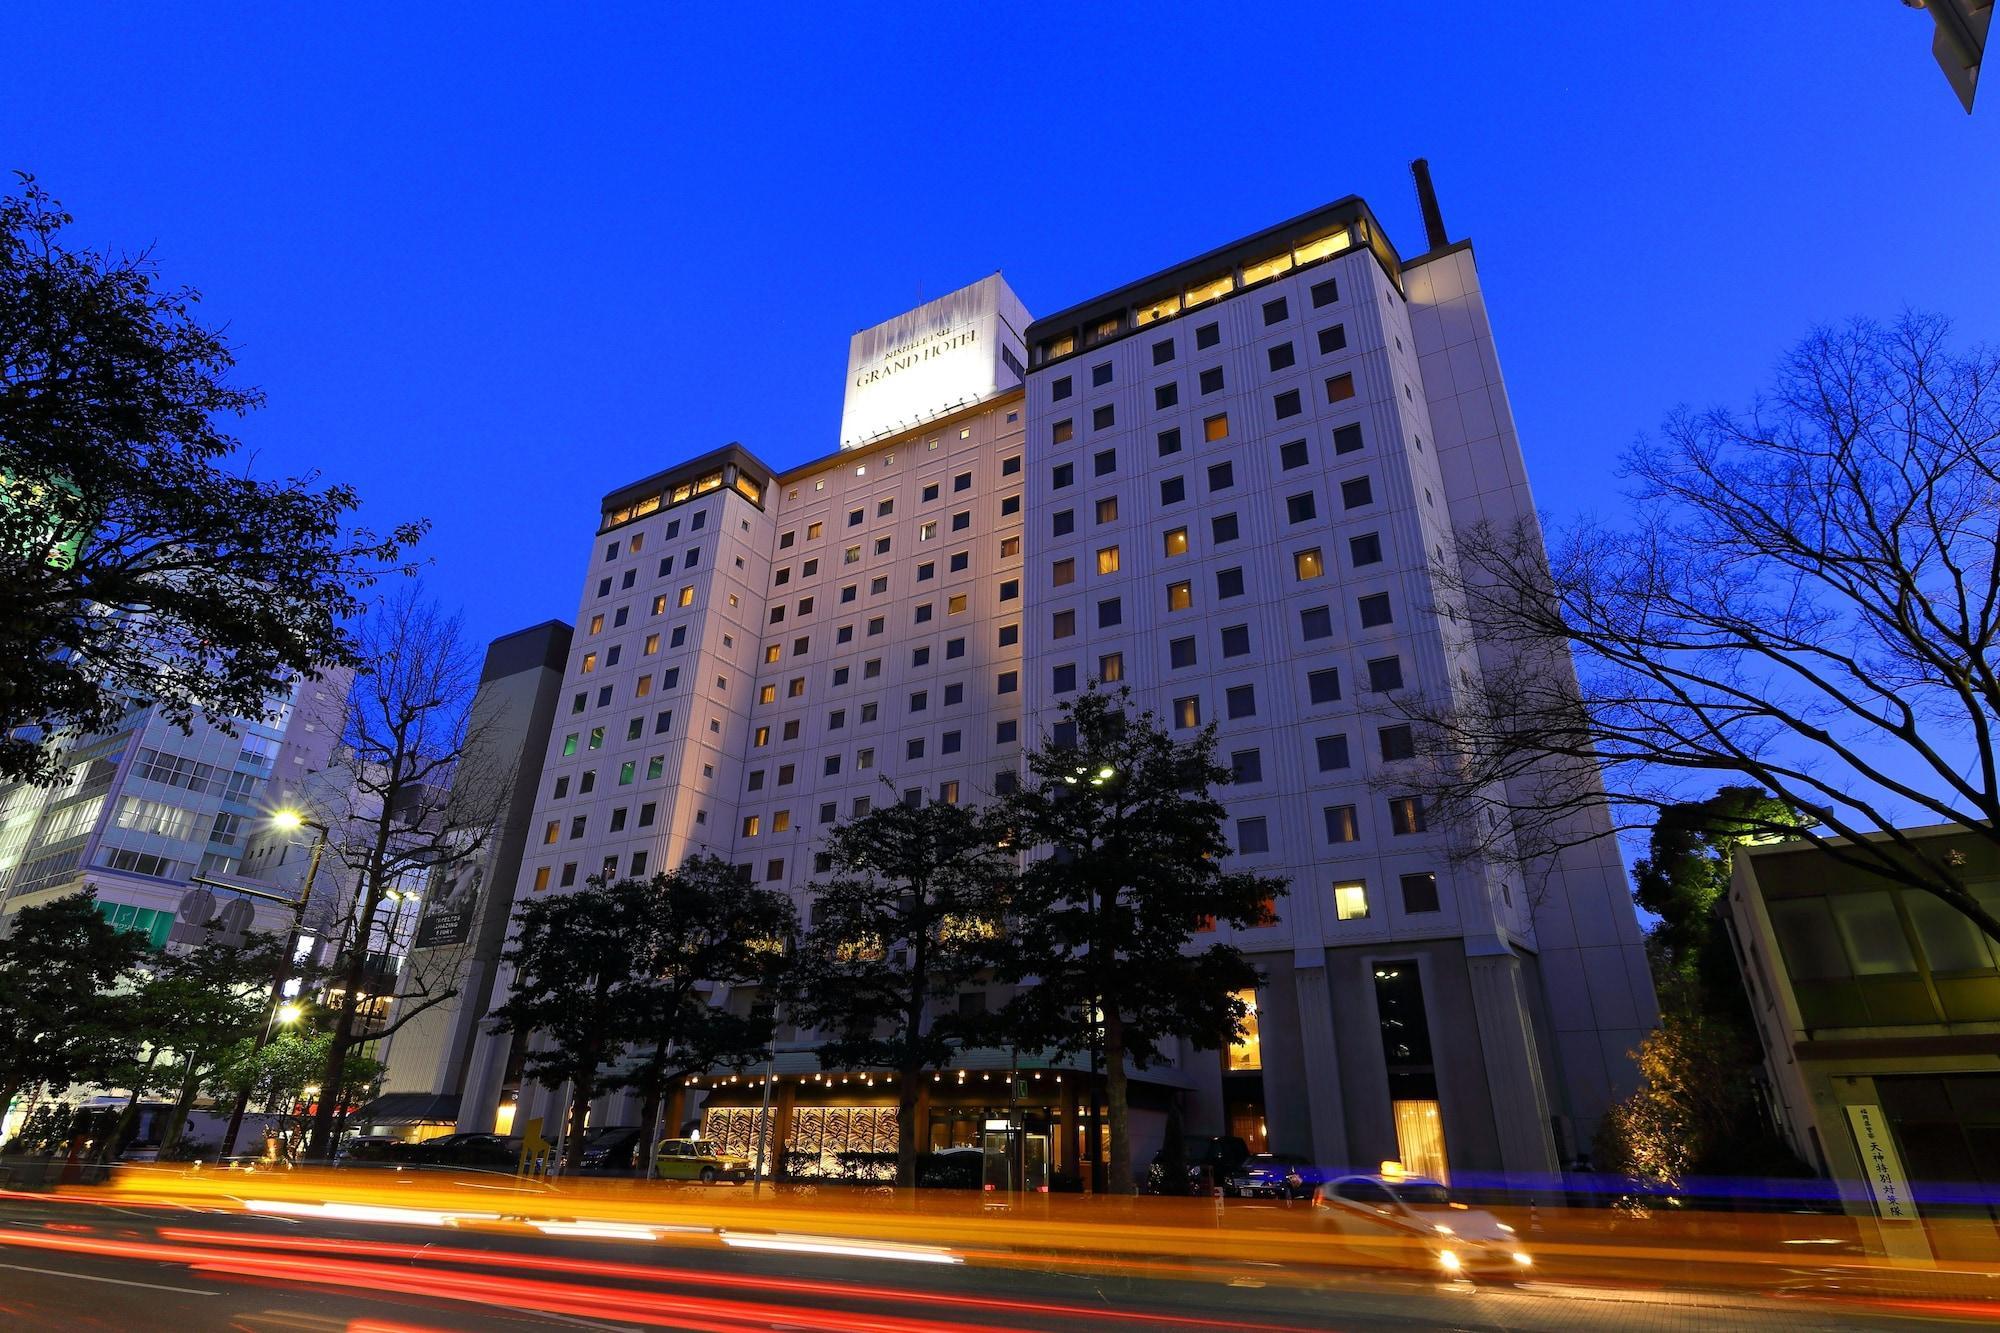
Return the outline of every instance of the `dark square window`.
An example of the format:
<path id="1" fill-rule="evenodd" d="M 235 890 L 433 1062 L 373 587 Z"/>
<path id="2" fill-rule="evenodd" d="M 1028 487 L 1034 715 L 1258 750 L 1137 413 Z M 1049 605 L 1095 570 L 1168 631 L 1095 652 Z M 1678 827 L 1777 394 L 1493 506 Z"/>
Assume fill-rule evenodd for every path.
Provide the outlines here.
<path id="1" fill-rule="evenodd" d="M 951 530 L 955 532 L 969 529 L 971 518 L 970 511 L 961 511 L 951 515 Z"/>
<path id="2" fill-rule="evenodd" d="M 1094 475 L 1099 476 L 1108 475 L 1116 470 L 1116 449 L 1108 449 L 1097 452 L 1094 456 Z"/>
<path id="3" fill-rule="evenodd" d="M 1094 387 L 1100 387 L 1112 382 L 1113 368 L 1111 362 L 1105 362 L 1092 367 L 1092 383 Z"/>
<path id="4" fill-rule="evenodd" d="M 1093 409 L 1092 430 L 1102 430 L 1110 428 L 1115 422 L 1115 410 L 1113 404 L 1104 404 Z"/>
<path id="5" fill-rule="evenodd" d="M 1325 807 L 1323 811 L 1327 841 L 1332 844 L 1356 842 L 1359 837 L 1358 822 L 1354 805 L 1340 805 Z"/>
<path id="6" fill-rule="evenodd" d="M 1364 476 L 1343 482 L 1341 488 L 1343 508 L 1352 509 L 1365 506 L 1372 502 L 1372 487 L 1370 478 Z"/>
<path id="7" fill-rule="evenodd" d="M 1412 759 L 1415 755 L 1412 729 L 1407 725 L 1394 725 L 1378 729 L 1381 758 L 1386 761 L 1396 761 Z"/>
<path id="8" fill-rule="evenodd" d="M 1347 769 L 1350 765 L 1350 761 L 1347 736 L 1341 735 L 1328 735 L 1316 738 L 1316 755 L 1319 770 L 1323 772 Z"/>
<path id="9" fill-rule="evenodd" d="M 1230 765 L 1233 783 L 1238 784 L 1254 783 L 1262 781 L 1261 754 L 1256 748 L 1232 752 Z"/>
<path id="10" fill-rule="evenodd" d="M 1236 852 L 1241 855 L 1255 855 L 1268 852 L 1269 844 L 1266 817 L 1240 818 L 1237 822 Z M 1254 757 L 1255 751 L 1246 752 Z"/>
<path id="11" fill-rule="evenodd" d="M 917 760 L 923 758 L 925 749 L 925 743 L 923 738 L 919 737 L 906 740 L 906 760 Z"/>
<path id="12" fill-rule="evenodd" d="M 1295 389 L 1284 391 L 1274 396 L 1273 400 L 1275 417 L 1281 420 L 1299 415 L 1303 410 L 1299 391 Z"/>
<path id="13" fill-rule="evenodd" d="M 1152 347 L 1152 359 L 1154 365 L 1162 365 L 1172 360 L 1175 353 L 1174 339 L 1168 338 L 1154 343 Z"/>
<path id="14" fill-rule="evenodd" d="M 1256 713 L 1256 707 L 1254 686 L 1247 684 L 1228 688 L 1225 695 L 1227 717 L 1231 719 L 1254 717 Z"/>
<path id="15" fill-rule="evenodd" d="M 1302 637 L 1307 642 L 1331 637 L 1333 632 L 1330 612 L 1329 608 L 1323 606 L 1302 609 L 1300 613 Z"/>
<path id="16" fill-rule="evenodd" d="M 1072 380 L 1068 375 L 1057 379 L 1051 384 L 1051 401 L 1063 400 L 1071 396 L 1073 389 Z"/>
<path id="17" fill-rule="evenodd" d="M 596 596 L 601 597 L 608 596 L 612 589 L 612 579 L 608 576 L 601 579 L 599 582 Z M 663 568 L 662 573 L 669 572 Z"/>
<path id="18" fill-rule="evenodd" d="M 1057 537 L 1070 534 L 1074 529 L 1074 510 L 1065 509 L 1060 511 L 1056 511 L 1052 516 L 1052 534 Z"/>
<path id="19" fill-rule="evenodd" d="M 1198 327 L 1195 332 L 1195 342 L 1198 350 L 1214 346 L 1219 342 L 1219 324 L 1214 322 Z"/>
<path id="20" fill-rule="evenodd" d="M 1185 498 L 1185 483 L 1182 477 L 1176 476 L 1163 479 L 1160 483 L 1160 495 L 1163 506 L 1182 502 Z"/>
<path id="21" fill-rule="evenodd" d="M 964 687 L 962 683 L 955 682 L 946 685 L 944 691 L 944 705 L 948 707 L 962 704 Z"/>
<path id="22" fill-rule="evenodd" d="M 916 575 L 917 581 L 927 581 L 933 579 L 935 574 L 935 561 L 922 562 L 918 567 Z"/>
<path id="23" fill-rule="evenodd" d="M 973 474 L 968 472 L 955 475 L 953 479 L 953 489 L 955 493 L 965 491 L 971 488 L 973 480 Z"/>
<path id="24" fill-rule="evenodd" d="M 1369 533 L 1349 538 L 1351 564 L 1360 567 L 1381 562 L 1383 557 L 1379 534 Z"/>
<path id="25" fill-rule="evenodd" d="M 922 488 L 921 497 L 922 502 L 927 503 L 935 501 L 940 497 L 940 483 L 933 482 L 927 484 Z"/>
<path id="26" fill-rule="evenodd" d="M 1002 602 L 1019 598 L 1019 579 L 1002 580 L 999 586 L 999 598 Z"/>
<path id="27" fill-rule="evenodd" d="M 1207 473 L 1208 488 L 1212 493 L 1233 487 L 1233 464 L 1227 460 L 1209 466 Z"/>
<path id="28" fill-rule="evenodd" d="M 995 744 L 1006 744 L 1015 742 L 1018 737 L 1018 722 L 1014 719 L 1005 719 L 996 723 L 995 734 Z"/>
<path id="29" fill-rule="evenodd" d="M 1308 448 L 1306 440 L 1300 439 L 1286 443 L 1280 447 L 1281 470 L 1292 470 L 1307 464 L 1309 460 Z"/>
<path id="30" fill-rule="evenodd" d="M 1274 372 L 1283 370 L 1295 364 L 1295 354 L 1292 342 L 1286 342 L 1272 346 L 1267 349 L 1267 360 L 1269 369 Z"/>
<path id="31" fill-rule="evenodd" d="M 820 804 L 818 812 L 818 822 L 824 824 L 834 822 L 837 817 L 837 802 L 825 802 Z"/>
<path id="32" fill-rule="evenodd" d="M 963 657 L 965 650 L 966 642 L 963 637 L 949 639 L 945 646 L 945 656 L 947 660 L 957 659 Z"/>
<path id="33" fill-rule="evenodd" d="M 1344 325 L 1336 324 L 1319 330 L 1317 337 L 1319 353 L 1328 354 L 1345 348 L 1347 343 Z"/>
<path id="34" fill-rule="evenodd" d="M 1333 434 L 1333 442 L 1336 456 L 1360 451 L 1364 446 L 1362 427 L 1357 423 L 1338 427 Z"/>
<path id="35" fill-rule="evenodd" d="M 1326 668 L 1310 672 L 1308 678 L 1310 701 L 1316 704 L 1335 702 L 1340 699 L 1339 674 L 1337 668 Z"/>
<path id="36" fill-rule="evenodd" d="M 1076 613 L 1072 608 L 1053 613 L 1052 617 L 1051 634 L 1052 639 L 1062 639 L 1073 637 L 1076 631 Z"/>
<path id="37" fill-rule="evenodd" d="M 1003 647 L 1016 645 L 1019 640 L 1019 624 L 1007 624 L 999 627 L 997 633 L 997 644 Z"/>
<path id="38" fill-rule="evenodd" d="M 1155 398 L 1156 410 L 1163 410 L 1175 406 L 1178 401 L 1178 387 L 1176 382 L 1168 382 L 1155 387 Z"/>
<path id="39" fill-rule="evenodd" d="M 1441 909 L 1436 875 L 1432 871 L 1402 875 L 1399 879 L 1405 913 L 1434 913 Z"/>
<path id="40" fill-rule="evenodd" d="M 1385 692 L 1401 688 L 1404 682 L 1399 655 L 1369 660 L 1367 666 L 1370 691 Z"/>
<path id="41" fill-rule="evenodd" d="M 950 754 L 959 753 L 962 747 L 962 735 L 960 731 L 953 730 L 942 733 L 940 751 L 944 754 Z"/>
<path id="42" fill-rule="evenodd" d="M 1018 475 L 1021 470 L 1021 455 L 1013 455 L 1002 460 L 1001 473 L 1004 476 Z"/>
<path id="43" fill-rule="evenodd" d="M 1075 691 L 1077 684 L 1077 670 L 1075 664 L 1059 664 L 1052 669 L 1052 692 L 1058 694 Z"/>
<path id="44" fill-rule="evenodd" d="M 1316 505 L 1314 496 L 1310 491 L 1288 497 L 1286 503 L 1289 522 L 1293 524 L 1309 521 L 1316 516 Z"/>
<path id="45" fill-rule="evenodd" d="M 1216 571 L 1217 599 L 1225 599 L 1243 595 L 1245 587 L 1243 572 L 1240 567 Z"/>
<path id="46" fill-rule="evenodd" d="M 1232 512 L 1213 516 L 1211 520 L 1211 530 L 1212 542 L 1217 545 L 1236 540 L 1239 536 L 1239 527 L 1237 515 Z"/>
<path id="47" fill-rule="evenodd" d="M 1108 628 L 1122 624 L 1122 601 L 1119 597 L 1098 601 L 1097 608 L 1097 622 L 1099 628 Z"/>
<path id="48" fill-rule="evenodd" d="M 998 674 L 996 681 L 996 694 L 1006 694 L 1016 692 L 1018 688 L 1018 672 L 1012 671 L 1006 671 Z"/>
<path id="49" fill-rule="evenodd" d="M 1202 370 L 1199 377 L 1199 384 L 1200 392 L 1204 395 L 1221 391 L 1224 386 L 1224 379 L 1222 367 L 1217 366 Z"/>
<path id="50" fill-rule="evenodd" d="M 1394 622 L 1388 593 L 1377 593 L 1360 598 L 1358 604 L 1361 625 L 1365 628 L 1382 626 Z"/>
<path id="51" fill-rule="evenodd" d="M 1337 279 L 1330 277 L 1312 286 L 1310 291 L 1313 307 L 1319 308 L 1338 300 Z"/>
<path id="52" fill-rule="evenodd" d="M 1288 316 L 1288 307 L 1287 302 L 1283 296 L 1264 302 L 1262 309 L 1264 323 L 1268 326 L 1282 321 Z"/>
<path id="53" fill-rule="evenodd" d="M 1061 489 L 1072 485 L 1074 481 L 1074 465 L 1070 463 L 1063 463 L 1053 467 L 1051 474 L 1053 489 Z"/>
<path id="54" fill-rule="evenodd" d="M 1176 669 L 1194 666 L 1197 661 L 1197 651 L 1196 640 L 1192 637 L 1176 638 L 1170 642 L 1170 666 Z"/>
<path id="55" fill-rule="evenodd" d="M 1182 449 L 1181 431 L 1177 428 L 1170 428 L 1159 433 L 1157 440 L 1157 453 L 1162 457 L 1177 453 Z"/>
<path id="56" fill-rule="evenodd" d="M 1222 628 L 1220 637 L 1222 654 L 1226 659 L 1248 655 L 1250 651 L 1250 633 L 1247 625 L 1235 625 Z"/>

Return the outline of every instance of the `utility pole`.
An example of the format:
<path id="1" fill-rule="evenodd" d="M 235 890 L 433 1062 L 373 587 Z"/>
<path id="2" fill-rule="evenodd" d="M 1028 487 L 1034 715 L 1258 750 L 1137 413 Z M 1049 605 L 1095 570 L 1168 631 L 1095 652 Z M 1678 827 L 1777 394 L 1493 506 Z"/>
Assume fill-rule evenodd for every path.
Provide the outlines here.
<path id="1" fill-rule="evenodd" d="M 292 903 L 293 918 L 277 962 L 271 989 L 270 1017 L 260 1030 L 252 1048 L 253 1056 L 264 1048 L 278 1022 L 284 1003 L 284 989 L 291 976 L 292 959 L 329 834 L 326 824 L 304 818 L 295 811 L 280 811 L 273 815 L 273 822 L 284 828 L 310 827 L 316 831 L 303 888 L 297 900 Z M 247 1085 L 237 1096 L 219 1151 L 219 1158 L 226 1159 L 233 1154 L 250 1095 Z"/>

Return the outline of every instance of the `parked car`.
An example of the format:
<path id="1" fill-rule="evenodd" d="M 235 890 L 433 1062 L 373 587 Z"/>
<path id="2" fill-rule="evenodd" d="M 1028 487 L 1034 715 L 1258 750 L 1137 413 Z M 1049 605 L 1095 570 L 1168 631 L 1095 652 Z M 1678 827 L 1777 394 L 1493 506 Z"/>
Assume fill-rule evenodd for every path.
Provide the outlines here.
<path id="1" fill-rule="evenodd" d="M 1185 1189 L 1171 1188 L 1165 1178 L 1166 1156 L 1165 1148 L 1156 1154 L 1147 1173 L 1146 1188 L 1149 1192 L 1179 1194 L 1189 1190 L 1204 1191 L 1218 1186 L 1250 1156 L 1247 1143 L 1239 1136 L 1193 1136 L 1182 1139 L 1183 1157 L 1186 1164 L 1187 1180 Z"/>
<path id="2" fill-rule="evenodd" d="M 1312 1193 L 1306 1172 L 1308 1165 L 1303 1158 L 1293 1154 L 1253 1154 L 1223 1177 L 1221 1184 L 1225 1196 L 1241 1198 L 1305 1199 Z"/>
<path id="3" fill-rule="evenodd" d="M 609 1126 L 590 1130 L 586 1137 L 581 1156 L 582 1170 L 612 1172 L 639 1169 L 643 1174 L 645 1147 L 645 1130 L 636 1126 Z"/>
<path id="4" fill-rule="evenodd" d="M 380 1162 L 393 1160 L 401 1156 L 405 1146 L 402 1140 L 386 1135 L 355 1135 L 344 1139 L 335 1153 L 336 1162 Z"/>
<path id="5" fill-rule="evenodd" d="M 748 1159 L 715 1151 L 713 1143 L 705 1140 L 669 1139 L 660 1144 L 657 1177 L 664 1180 L 696 1180 L 704 1184 L 715 1184 L 724 1181 L 740 1184 L 750 1181 L 754 1167 Z"/>
<path id="6" fill-rule="evenodd" d="M 1427 1268 L 1451 1277 L 1478 1272 L 1519 1277 L 1529 1272 L 1533 1262 L 1513 1228 L 1487 1212 L 1454 1199 L 1446 1186 L 1436 1180 L 1415 1176 L 1349 1175 L 1329 1180 L 1314 1192 L 1315 1215 L 1326 1225 L 1372 1256 L 1401 1266 Z"/>
<path id="7" fill-rule="evenodd" d="M 401 1163 L 419 1166 L 443 1166 L 511 1169 L 519 1165 L 521 1139 L 488 1133 L 460 1132 L 409 1144 L 399 1159 Z"/>

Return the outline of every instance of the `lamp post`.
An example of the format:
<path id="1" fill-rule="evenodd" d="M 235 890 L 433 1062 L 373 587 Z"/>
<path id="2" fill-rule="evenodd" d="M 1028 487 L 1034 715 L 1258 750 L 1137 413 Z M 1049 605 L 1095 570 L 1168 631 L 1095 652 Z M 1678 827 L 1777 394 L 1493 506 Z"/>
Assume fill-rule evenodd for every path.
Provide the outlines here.
<path id="1" fill-rule="evenodd" d="M 300 1006 L 284 1002 L 284 989 L 291 976 L 292 958 L 330 832 L 325 824 L 306 818 L 293 810 L 279 810 L 271 816 L 272 825 L 280 829 L 294 831 L 301 828 L 312 828 L 316 833 L 301 894 L 292 906 L 293 918 L 277 961 L 271 989 L 272 1017 L 260 1032 L 252 1048 L 253 1056 L 267 1045 L 276 1025 L 297 1022 L 304 1012 Z M 232 1155 L 249 1100 L 249 1091 L 247 1087 L 237 1095 L 218 1155 L 224 1159 Z"/>

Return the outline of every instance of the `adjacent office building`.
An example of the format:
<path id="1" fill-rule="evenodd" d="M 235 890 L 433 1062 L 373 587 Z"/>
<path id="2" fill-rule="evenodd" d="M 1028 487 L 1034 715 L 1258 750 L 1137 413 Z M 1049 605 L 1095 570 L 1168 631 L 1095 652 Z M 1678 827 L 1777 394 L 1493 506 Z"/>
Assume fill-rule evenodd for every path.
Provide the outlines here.
<path id="1" fill-rule="evenodd" d="M 1448 244 L 1427 197 L 1428 250 L 1403 261 L 1364 202 L 1351 197 L 1035 322 L 997 275 L 854 336 L 838 450 L 781 474 L 735 444 L 610 492 L 599 515 L 516 895 L 570 891 L 597 874 L 642 874 L 710 849 L 796 897 L 805 919 L 823 829 L 882 800 L 980 802 L 1018 776 L 1023 751 L 1052 737 L 1062 704 L 1094 680 L 1120 684 L 1186 735 L 1213 721 L 1236 781 L 1222 792 L 1242 864 L 1291 879 L 1273 923 L 1235 936 L 1264 973 L 1247 1039 L 1224 1052 L 1181 1050 L 1133 1077 L 1142 1163 L 1177 1100 L 1190 1133 L 1222 1133 L 1333 1165 L 1396 1159 L 1423 1171 L 1546 1172 L 1582 1148 L 1599 1111 L 1631 1083 L 1628 1054 L 1657 1015 L 1622 866 L 1609 839 L 1536 875 L 1536 901 L 1507 866 L 1457 864 L 1395 776 L 1413 753 L 1390 702 L 1399 690 L 1447 691 L 1479 662 L 1430 607 L 1430 564 L 1450 558 L 1454 524 L 1534 514 L 1470 245 Z M 975 1141 L 987 1115 L 1014 1115 L 1049 1137 L 1058 1168 L 1074 1163 L 1089 1102 L 1086 1070 L 973 1051 L 931 1081 L 919 1136 L 936 1147 Z M 894 1098 L 864 1071 L 820 1070 L 807 1035 L 783 1030 L 769 1126 L 795 1166 L 894 1143 Z M 705 1132 L 735 1146 L 757 1131 L 762 1085 L 723 1078 L 700 1113 Z M 464 1109 L 462 1128 L 492 1128 L 510 1041 L 482 1035 L 472 1082 L 496 1091 Z M 538 1115 L 547 1095 L 527 1087 L 521 1104 Z"/>

